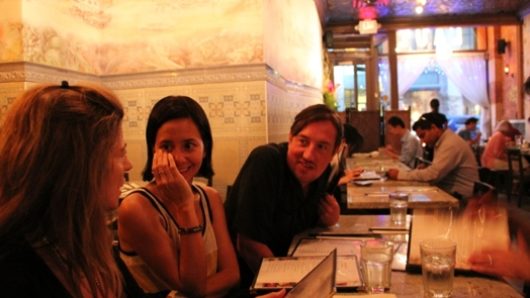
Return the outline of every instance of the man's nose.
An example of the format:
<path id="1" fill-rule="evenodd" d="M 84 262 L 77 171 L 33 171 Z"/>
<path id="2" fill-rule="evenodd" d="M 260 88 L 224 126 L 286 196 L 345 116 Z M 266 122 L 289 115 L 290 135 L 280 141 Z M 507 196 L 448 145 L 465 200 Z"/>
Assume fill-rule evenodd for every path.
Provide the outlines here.
<path id="1" fill-rule="evenodd" d="M 317 147 L 316 144 L 311 144 L 305 148 L 303 154 L 304 159 L 309 160 L 313 160 L 316 154 Z"/>

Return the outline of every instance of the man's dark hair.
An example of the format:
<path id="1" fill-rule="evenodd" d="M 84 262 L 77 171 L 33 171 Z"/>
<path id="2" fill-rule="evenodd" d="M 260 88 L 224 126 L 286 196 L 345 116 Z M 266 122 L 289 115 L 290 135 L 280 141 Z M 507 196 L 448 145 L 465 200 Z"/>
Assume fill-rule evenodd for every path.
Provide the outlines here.
<path id="1" fill-rule="evenodd" d="M 344 138 L 349 147 L 348 154 L 348 156 L 350 156 L 361 148 L 364 141 L 364 139 L 360 133 L 359 133 L 355 127 L 354 127 L 349 123 L 344 123 L 343 128 L 343 132 Z"/>
<path id="2" fill-rule="evenodd" d="M 405 128 L 405 124 L 403 120 L 400 117 L 396 116 L 392 116 L 387 120 L 387 124 L 392 125 L 390 126 L 396 127 L 398 126 L 402 128 Z"/>
<path id="3" fill-rule="evenodd" d="M 415 130 L 419 128 L 420 129 L 430 129 L 432 125 L 434 125 L 440 129 L 444 129 L 447 122 L 447 118 L 442 114 L 432 113 L 424 113 L 419 119 L 419 120 L 414 123 L 413 128 Z"/>
<path id="4" fill-rule="evenodd" d="M 430 105 L 431 109 L 435 112 L 439 112 L 439 108 L 440 104 L 439 100 L 437 98 L 433 98 L 432 100 L 431 98 Z"/>
<path id="5" fill-rule="evenodd" d="M 468 125 L 473 123 L 477 123 L 478 121 L 478 119 L 474 117 L 472 117 L 468 118 L 465 122 L 465 125 Z"/>
<path id="6" fill-rule="evenodd" d="M 323 121 L 330 121 L 336 129 L 337 133 L 335 141 L 334 148 L 338 148 L 341 142 L 342 138 L 342 123 L 337 113 L 331 109 L 327 105 L 321 104 L 316 104 L 307 107 L 297 114 L 293 123 L 290 129 L 290 135 L 295 136 L 308 125 L 314 122 Z"/>

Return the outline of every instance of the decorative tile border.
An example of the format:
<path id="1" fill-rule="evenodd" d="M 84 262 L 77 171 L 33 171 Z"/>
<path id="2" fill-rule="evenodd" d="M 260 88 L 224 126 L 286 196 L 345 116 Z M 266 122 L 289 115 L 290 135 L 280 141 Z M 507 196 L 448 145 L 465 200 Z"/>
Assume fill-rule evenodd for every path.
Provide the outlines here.
<path id="1" fill-rule="evenodd" d="M 10 63 L 0 63 L 0 83 L 19 82 L 44 83 L 59 83 L 63 80 L 67 80 L 74 84 L 78 82 L 87 82 L 102 83 L 100 77 L 95 75 L 85 74 L 78 72 L 48 66 L 25 62 L 14 62 Z"/>
<path id="2" fill-rule="evenodd" d="M 278 142 L 285 141 L 294 115 L 306 106 L 320 101 L 321 94 L 319 89 L 291 82 L 287 80 L 267 65 L 263 64 L 141 73 L 124 75 L 102 76 L 91 75 L 37 64 L 20 62 L 0 64 L 0 85 L 4 92 L 0 92 L 0 120 L 12 100 L 14 92 L 18 93 L 25 87 L 38 83 L 59 82 L 66 79 L 72 84 L 83 82 L 100 83 L 113 90 L 122 101 L 125 111 L 123 127 L 128 144 L 129 158 L 135 163 L 130 178 L 138 181 L 145 159 L 144 137 L 147 118 L 150 110 L 156 101 L 168 95 L 184 95 L 192 97 L 201 104 L 208 116 L 214 137 L 214 163 L 217 173 L 214 180 L 214 186 L 221 190 L 234 179 L 249 153 L 255 146 L 273 141 Z"/>
<path id="3" fill-rule="evenodd" d="M 93 75 L 49 66 L 26 62 L 12 62 L 10 63 L 0 63 L 0 83 L 19 82 L 33 82 L 37 83 L 54 82 L 59 82 L 66 79 L 73 83 L 86 81 L 103 84 L 113 90 L 149 88 L 189 85 L 235 82 L 266 81 L 291 93 L 297 93 L 309 95 L 320 91 L 316 88 L 287 80 L 276 71 L 266 64 L 255 64 L 179 70 L 150 72 L 132 74 L 101 76 Z"/>

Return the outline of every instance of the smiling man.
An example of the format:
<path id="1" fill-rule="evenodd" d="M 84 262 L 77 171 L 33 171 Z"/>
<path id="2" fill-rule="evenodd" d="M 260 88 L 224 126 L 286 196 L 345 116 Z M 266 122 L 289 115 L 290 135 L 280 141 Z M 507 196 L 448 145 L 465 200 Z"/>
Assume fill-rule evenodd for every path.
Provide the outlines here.
<path id="1" fill-rule="evenodd" d="M 434 158 L 431 165 L 425 168 L 408 171 L 400 171 L 396 169 L 391 169 L 386 173 L 390 179 L 423 181 L 433 183 L 447 192 L 461 199 L 466 199 L 472 195 L 474 182 L 479 181 L 477 162 L 471 148 L 464 140 L 449 129 L 446 129 L 445 118 L 438 114 L 426 113 L 413 126 L 417 135 L 423 143 L 434 148 Z"/>
<path id="2" fill-rule="evenodd" d="M 247 288 L 259 266 L 262 257 L 285 256 L 294 235 L 312 227 L 333 225 L 339 220 L 340 208 L 333 196 L 325 193 L 327 179 L 330 171 L 330 162 L 341 141 L 342 131 L 342 124 L 337 114 L 323 104 L 308 106 L 297 115 L 291 127 L 287 143 L 269 144 L 257 147 L 251 153 L 242 168 L 228 196 L 225 206 L 229 228 L 240 260 L 241 278 L 242 286 Z"/>

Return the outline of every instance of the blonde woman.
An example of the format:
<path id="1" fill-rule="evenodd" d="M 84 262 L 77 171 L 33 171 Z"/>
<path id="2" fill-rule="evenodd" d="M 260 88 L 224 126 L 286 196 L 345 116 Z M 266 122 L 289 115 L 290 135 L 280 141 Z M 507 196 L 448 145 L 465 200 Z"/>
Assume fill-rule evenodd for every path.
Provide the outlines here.
<path id="1" fill-rule="evenodd" d="M 120 297 L 125 295 L 121 274 L 113 258 L 111 233 L 106 225 L 108 211 L 117 207 L 117 200 L 125 172 L 132 168 L 127 158 L 121 127 L 123 109 L 116 97 L 107 90 L 96 87 L 70 86 L 64 81 L 61 86 L 55 85 L 38 86 L 26 92 L 13 103 L 0 130 L 0 288 L 2 297 Z"/>

